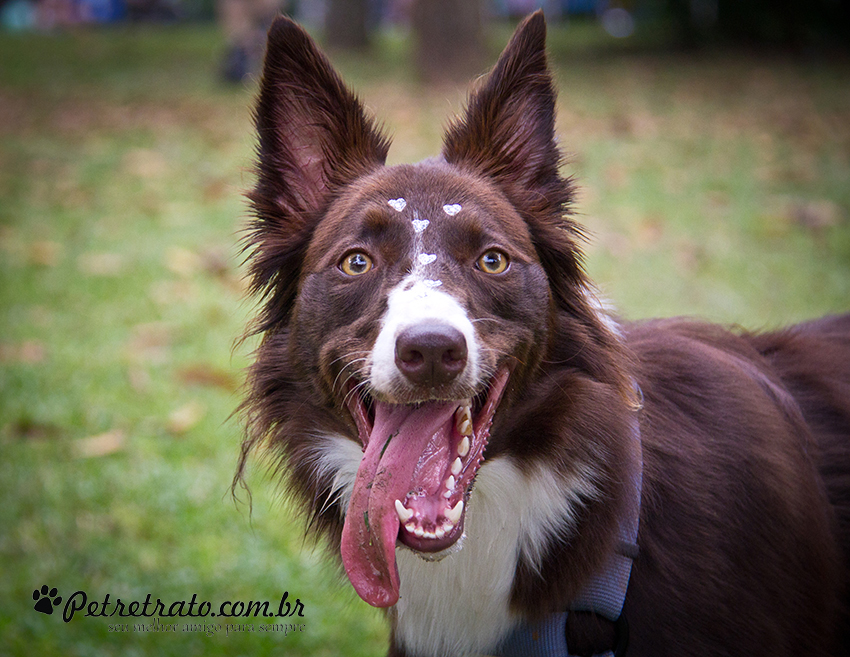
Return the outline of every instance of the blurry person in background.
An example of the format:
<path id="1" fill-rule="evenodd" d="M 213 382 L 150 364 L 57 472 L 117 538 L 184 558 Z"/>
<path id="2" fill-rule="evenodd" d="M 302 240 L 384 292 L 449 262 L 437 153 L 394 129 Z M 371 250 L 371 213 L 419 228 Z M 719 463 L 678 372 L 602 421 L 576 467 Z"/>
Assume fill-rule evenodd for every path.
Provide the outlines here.
<path id="1" fill-rule="evenodd" d="M 217 5 L 218 19 L 224 31 L 227 43 L 227 48 L 221 68 L 221 76 L 228 82 L 240 82 L 258 72 L 264 49 L 267 30 L 273 19 L 288 4 L 286 0 L 218 0 Z"/>

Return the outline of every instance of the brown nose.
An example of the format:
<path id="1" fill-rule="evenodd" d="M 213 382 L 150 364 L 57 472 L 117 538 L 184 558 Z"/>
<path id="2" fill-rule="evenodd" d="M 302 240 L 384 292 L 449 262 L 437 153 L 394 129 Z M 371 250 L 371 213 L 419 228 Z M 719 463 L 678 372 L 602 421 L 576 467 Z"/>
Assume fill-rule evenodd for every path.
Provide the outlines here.
<path id="1" fill-rule="evenodd" d="M 455 379 L 464 369 L 467 359 L 467 345 L 464 335 L 457 329 L 445 323 L 432 323 L 411 326 L 400 333 L 396 339 L 395 364 L 408 380 L 417 385 L 430 386 L 444 385 Z"/>

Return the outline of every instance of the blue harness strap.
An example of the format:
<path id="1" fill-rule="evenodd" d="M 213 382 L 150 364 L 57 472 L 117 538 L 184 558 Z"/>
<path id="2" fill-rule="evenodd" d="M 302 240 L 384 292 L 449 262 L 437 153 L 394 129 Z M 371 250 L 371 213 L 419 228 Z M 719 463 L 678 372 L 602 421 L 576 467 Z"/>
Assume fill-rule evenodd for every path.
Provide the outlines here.
<path id="1" fill-rule="evenodd" d="M 619 529 L 620 548 L 612 554 L 604 568 L 591 578 L 581 593 L 570 605 L 570 610 L 592 612 L 611 621 L 620 621 L 633 563 L 638 553 L 637 539 L 639 523 L 643 465 L 642 450 L 638 420 L 636 415 L 633 422 L 629 479 L 631 488 Z M 537 624 L 520 623 L 502 643 L 494 654 L 498 657 L 572 657 L 567 645 L 566 626 L 569 610 L 553 614 Z M 613 657 L 613 651 L 598 653 L 598 657 Z"/>
<path id="2" fill-rule="evenodd" d="M 499 657 L 569 657 L 565 631 L 568 612 L 559 612 L 551 615 L 541 623 L 533 625 L 529 624 L 521 624 L 513 631 L 501 645 L 495 654 Z"/>

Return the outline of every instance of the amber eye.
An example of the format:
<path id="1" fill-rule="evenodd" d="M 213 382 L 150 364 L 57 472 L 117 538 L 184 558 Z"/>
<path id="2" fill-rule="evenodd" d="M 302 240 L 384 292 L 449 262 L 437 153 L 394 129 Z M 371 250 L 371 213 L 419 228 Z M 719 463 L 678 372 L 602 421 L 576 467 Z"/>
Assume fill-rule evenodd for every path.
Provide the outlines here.
<path id="1" fill-rule="evenodd" d="M 491 249 L 484 253 L 477 261 L 477 267 L 482 271 L 489 274 L 500 274 L 507 270 L 510 262 L 508 256 L 499 250 Z"/>
<path id="2" fill-rule="evenodd" d="M 358 276 L 366 273 L 372 269 L 373 263 L 370 257 L 362 252 L 356 251 L 350 253 L 344 257 L 339 266 L 344 273 L 350 276 Z"/>

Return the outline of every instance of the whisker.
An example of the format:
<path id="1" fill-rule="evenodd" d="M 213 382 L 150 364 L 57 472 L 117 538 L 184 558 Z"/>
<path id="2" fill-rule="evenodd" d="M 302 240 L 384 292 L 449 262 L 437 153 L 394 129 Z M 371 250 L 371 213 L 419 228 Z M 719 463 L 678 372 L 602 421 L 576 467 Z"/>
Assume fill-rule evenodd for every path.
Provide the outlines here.
<path id="1" fill-rule="evenodd" d="M 317 517 L 325 513 L 330 507 L 341 499 L 342 495 L 342 491 L 337 488 L 330 487 L 321 508 L 319 508 L 316 514 Z"/>
<path id="2" fill-rule="evenodd" d="M 340 370 L 334 380 L 333 384 L 333 388 L 336 389 L 340 376 L 345 373 L 347 369 L 357 363 L 362 362 L 368 362 L 368 357 L 360 357 L 362 358 L 357 358 L 350 361 L 344 366 Z M 340 361 L 344 358 L 347 358 L 354 355 L 354 352 L 340 357 L 331 362 L 332 364 Z M 350 377 L 356 375 L 353 373 L 348 375 L 350 379 Z"/>
<path id="3" fill-rule="evenodd" d="M 351 397 L 351 395 L 356 394 L 360 395 L 362 388 L 368 387 L 368 381 L 360 381 L 347 392 L 343 399 L 343 404 L 346 405 Z"/>
<path id="4" fill-rule="evenodd" d="M 366 350 L 359 351 L 352 351 L 341 355 L 333 360 L 330 364 L 333 365 L 342 360 L 356 356 L 361 353 L 365 355 L 364 356 L 355 360 L 365 360 L 368 356 L 369 352 Z"/>

